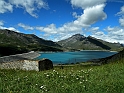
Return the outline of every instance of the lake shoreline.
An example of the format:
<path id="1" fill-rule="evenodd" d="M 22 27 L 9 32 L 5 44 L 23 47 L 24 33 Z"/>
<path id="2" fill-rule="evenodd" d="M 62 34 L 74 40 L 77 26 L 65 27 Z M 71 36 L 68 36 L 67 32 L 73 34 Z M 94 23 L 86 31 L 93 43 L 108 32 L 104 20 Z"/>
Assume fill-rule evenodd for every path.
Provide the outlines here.
<path id="1" fill-rule="evenodd" d="M 65 52 L 72 52 L 85 51 L 100 51 L 113 52 L 119 52 L 117 51 L 104 50 L 78 50 L 76 51 L 62 51 Z M 61 51 L 56 51 L 58 52 L 52 51 L 44 51 L 46 52 L 42 51 L 37 52 L 41 54 L 42 53 L 54 53 L 63 52 Z"/>
<path id="2" fill-rule="evenodd" d="M 104 58 L 112 55 L 118 53 L 114 51 L 106 51 L 96 50 L 98 51 L 94 50 L 96 51 L 92 50 L 85 50 L 83 51 L 77 51 L 71 52 L 73 51 L 66 52 L 68 51 L 64 52 L 40 52 L 38 53 L 42 55 L 38 57 L 37 56 L 36 60 L 41 60 L 42 58 L 46 58 L 51 60 L 53 63 L 54 64 L 56 65 L 61 64 L 65 64 L 63 65 L 68 64 L 66 65 L 71 64 L 75 64 L 83 62 L 87 62 L 87 61 L 95 59 Z"/>

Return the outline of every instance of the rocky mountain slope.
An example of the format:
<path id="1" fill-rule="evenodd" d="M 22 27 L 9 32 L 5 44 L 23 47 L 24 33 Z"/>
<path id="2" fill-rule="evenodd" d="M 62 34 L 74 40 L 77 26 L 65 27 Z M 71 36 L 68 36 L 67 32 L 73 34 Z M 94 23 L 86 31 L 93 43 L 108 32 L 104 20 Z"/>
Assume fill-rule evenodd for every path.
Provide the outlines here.
<path id="1" fill-rule="evenodd" d="M 74 36 L 70 37 L 67 39 L 60 41 L 58 41 L 58 45 L 59 44 L 65 48 L 73 50 L 115 50 L 119 49 L 123 47 L 121 44 L 117 43 L 112 43 L 108 42 L 98 39 L 95 38 L 90 36 L 86 37 L 80 34 L 75 34 L 77 35 L 72 35 Z"/>
<path id="2" fill-rule="evenodd" d="M 55 42 L 47 40 L 45 40 L 36 36 L 36 35 L 31 34 L 27 34 L 19 33 L 12 31 L 8 30 L 4 30 L 0 29 L 0 52 L 1 56 L 3 56 L 13 54 L 21 53 L 31 51 L 62 51 L 61 48 L 62 47 Z"/>

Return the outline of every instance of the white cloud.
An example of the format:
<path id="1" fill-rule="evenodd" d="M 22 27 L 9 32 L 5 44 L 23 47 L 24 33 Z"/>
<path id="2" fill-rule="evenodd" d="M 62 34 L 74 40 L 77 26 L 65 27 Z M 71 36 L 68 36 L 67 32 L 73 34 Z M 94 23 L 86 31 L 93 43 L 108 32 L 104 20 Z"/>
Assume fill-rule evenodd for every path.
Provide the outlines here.
<path id="1" fill-rule="evenodd" d="M 32 16 L 37 18 L 39 16 L 34 12 L 39 9 L 48 7 L 46 3 L 44 2 L 42 1 L 44 0 L 9 0 L 10 3 L 14 5 L 18 8 L 24 8 L 26 12 L 30 14 Z"/>
<path id="2" fill-rule="evenodd" d="M 17 32 L 21 32 L 16 29 L 17 28 L 11 27 L 4 27 L 4 21 L 0 20 L 0 29 L 6 29 L 11 30 Z"/>
<path id="3" fill-rule="evenodd" d="M 124 15 L 124 6 L 122 6 L 121 9 L 121 11 L 116 14 L 120 15 Z"/>
<path id="4" fill-rule="evenodd" d="M 124 17 L 123 17 L 119 19 L 119 21 L 120 25 L 124 27 Z"/>
<path id="5" fill-rule="evenodd" d="M 2 25 L 3 27 L 4 23 L 1 19 L 0 24 L 1 27 Z"/>
<path id="6" fill-rule="evenodd" d="M 73 24 L 78 25 L 82 27 L 88 27 L 97 22 L 98 21 L 105 20 L 107 17 L 106 13 L 102 10 L 104 10 L 106 0 L 71 0 L 72 7 L 73 6 L 80 7 L 84 10 L 83 11 L 82 15 L 78 16 L 80 15 L 77 16 L 77 12 L 76 14 L 74 11 L 73 16 L 76 18 L 78 19 L 73 22 L 75 23 Z"/>
<path id="7" fill-rule="evenodd" d="M 67 23 L 63 25 L 63 26 L 58 28 L 58 30 L 59 30 L 64 33 L 65 32 L 74 33 L 78 32 L 77 33 L 82 31 L 82 27 L 74 24 L 73 22 L 69 22 L 71 23 Z"/>
<path id="8" fill-rule="evenodd" d="M 75 25 L 79 25 L 83 27 L 87 26 L 91 26 L 89 25 L 96 23 L 98 21 L 103 20 L 107 18 L 107 16 L 103 11 L 103 10 L 105 6 L 104 4 L 99 4 L 101 5 L 98 5 L 91 7 L 85 9 L 83 14 L 76 20 L 74 22 Z"/>
<path id="9" fill-rule="evenodd" d="M 76 12 L 73 12 L 72 14 L 74 18 L 78 18 L 79 17 Z"/>
<path id="10" fill-rule="evenodd" d="M 114 31 L 112 30 L 116 29 L 109 26 L 104 30 L 110 31 Z"/>
<path id="11" fill-rule="evenodd" d="M 122 6 L 120 10 L 121 11 L 117 13 L 117 15 L 122 17 L 119 18 L 119 22 L 122 27 L 124 27 L 124 6 Z"/>
<path id="12" fill-rule="evenodd" d="M 74 25 L 70 23 L 66 23 L 68 24 L 64 24 L 63 26 L 57 28 L 55 25 L 56 24 L 51 24 L 45 27 L 36 27 L 36 29 L 46 33 L 53 34 L 59 34 L 68 33 L 72 33 L 81 32 L 82 30 L 82 28 L 81 27 L 77 27 Z"/>
<path id="13" fill-rule="evenodd" d="M 21 32 L 20 31 L 13 27 L 8 27 L 0 26 L 0 29 L 6 29 L 17 32 Z"/>
<path id="14" fill-rule="evenodd" d="M 114 27 L 112 28 L 111 26 L 111 30 L 109 29 L 107 30 L 109 35 L 110 33 L 113 37 L 114 34 L 115 36 L 118 35 L 118 36 L 121 35 L 119 36 L 123 35 L 124 37 L 124 29 L 123 29 L 119 27 Z"/>
<path id="15" fill-rule="evenodd" d="M 40 32 L 44 32 L 48 34 L 48 33 L 51 34 L 56 34 L 57 33 L 57 29 L 55 25 L 56 24 L 51 24 L 45 27 L 36 27 L 36 29 L 42 31 Z"/>
<path id="16" fill-rule="evenodd" d="M 99 27 L 92 27 L 91 29 L 92 31 L 96 31 L 99 30 Z"/>
<path id="17" fill-rule="evenodd" d="M 17 32 L 21 32 L 13 27 L 9 27 L 7 28 L 6 29 Z"/>
<path id="18" fill-rule="evenodd" d="M 108 32 L 107 33 L 106 35 L 103 31 L 100 31 L 100 30 L 93 33 L 92 32 L 92 36 L 97 38 L 110 42 L 111 42 L 115 43 L 113 42 L 118 43 L 119 42 L 124 44 L 124 29 L 123 29 L 119 27 L 111 27 L 109 26 L 104 30 Z"/>
<path id="19" fill-rule="evenodd" d="M 8 0 L 7 2 L 4 0 L 0 0 L 0 13 L 4 13 L 9 11 L 12 12 L 13 12 L 13 9 L 15 5 L 17 9 L 18 8 L 21 8 L 26 9 L 24 10 L 32 16 L 36 18 L 38 17 L 37 13 L 35 12 L 39 9 L 44 8 L 48 8 L 48 5 L 42 0 Z"/>
<path id="20" fill-rule="evenodd" d="M 68 36 L 74 35 L 74 34 L 78 33 L 82 33 L 82 27 L 77 27 L 72 23 L 67 23 L 62 26 L 57 28 L 55 24 L 51 24 L 45 27 L 39 26 L 40 27 L 35 27 L 37 31 L 38 30 L 45 33 L 43 37 L 47 39 L 51 39 L 55 41 L 56 41 L 68 38 Z"/>
<path id="21" fill-rule="evenodd" d="M 81 7 L 83 9 L 90 7 L 97 6 L 95 5 L 104 4 L 102 3 L 106 2 L 106 0 L 71 0 L 71 2 L 72 6 L 79 7 Z"/>
<path id="22" fill-rule="evenodd" d="M 0 13 L 4 13 L 9 11 L 10 12 L 14 11 L 13 10 L 13 6 L 9 3 L 5 2 L 4 0 L 0 0 Z"/>
<path id="23" fill-rule="evenodd" d="M 100 31 L 102 32 L 97 32 L 94 34 L 100 36 L 105 34 L 103 33 L 105 32 Z"/>
<path id="24" fill-rule="evenodd" d="M 18 26 L 24 28 L 26 30 L 34 30 L 34 28 L 30 26 L 20 23 L 19 22 Z"/>
<path id="25" fill-rule="evenodd" d="M 56 34 L 58 32 L 56 31 L 57 29 L 55 25 L 56 24 L 51 24 L 49 25 L 48 26 L 43 28 L 43 31 L 47 33 Z"/>

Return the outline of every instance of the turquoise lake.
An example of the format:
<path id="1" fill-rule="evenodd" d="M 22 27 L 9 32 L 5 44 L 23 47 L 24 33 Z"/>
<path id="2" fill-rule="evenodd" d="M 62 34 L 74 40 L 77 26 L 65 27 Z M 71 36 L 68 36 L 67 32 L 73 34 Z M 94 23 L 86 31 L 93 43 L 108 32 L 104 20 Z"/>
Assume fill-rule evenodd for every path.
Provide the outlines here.
<path id="1" fill-rule="evenodd" d="M 50 52 L 46 53 L 40 53 L 41 55 L 37 58 L 36 59 L 48 58 L 48 59 L 52 60 L 53 64 L 61 64 L 70 63 L 68 64 L 80 62 L 85 62 L 89 60 L 101 58 L 104 58 L 112 55 L 118 53 L 116 52 L 102 51 L 77 51 L 75 52 L 56 52 L 48 53 Z"/>

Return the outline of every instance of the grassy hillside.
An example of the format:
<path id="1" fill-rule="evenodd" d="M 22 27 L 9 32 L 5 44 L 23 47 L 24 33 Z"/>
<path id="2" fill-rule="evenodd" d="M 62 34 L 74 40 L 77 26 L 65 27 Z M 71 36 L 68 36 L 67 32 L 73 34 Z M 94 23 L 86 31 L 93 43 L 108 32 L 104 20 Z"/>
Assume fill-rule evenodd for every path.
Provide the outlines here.
<path id="1" fill-rule="evenodd" d="M 11 70 L 0 70 L 0 93 L 124 93 L 124 57 L 121 61 L 117 61 L 112 63 L 100 66 L 88 66 L 76 65 L 64 67 L 64 69 L 60 69 L 60 67 L 54 67 L 54 69 L 52 70 L 45 71 L 41 72 L 29 71 Z"/>
<path id="2" fill-rule="evenodd" d="M 18 46 L 11 44 L 1 44 L 0 47 L 0 57 L 3 56 L 13 55 L 18 54 L 25 53 L 31 51 L 63 51 L 60 49 L 55 47 L 44 45 L 38 45 L 34 44 L 26 46 Z"/>
<path id="3" fill-rule="evenodd" d="M 5 56 L 17 54 L 24 53 L 29 52 L 27 51 L 29 50 L 24 47 L 18 47 L 14 45 L 8 44 L 0 44 L 0 57 L 3 56 Z"/>
<path id="4" fill-rule="evenodd" d="M 54 42 L 53 41 L 45 40 L 36 36 L 36 35 L 31 34 L 27 34 L 19 33 L 12 31 L 8 30 L 4 30 L 0 29 L 0 56 L 6 56 L 15 54 L 22 53 L 30 51 L 62 51 L 61 46 Z"/>

